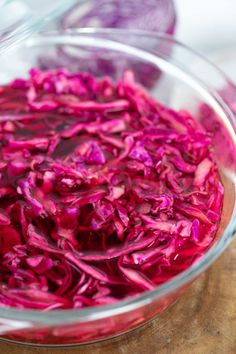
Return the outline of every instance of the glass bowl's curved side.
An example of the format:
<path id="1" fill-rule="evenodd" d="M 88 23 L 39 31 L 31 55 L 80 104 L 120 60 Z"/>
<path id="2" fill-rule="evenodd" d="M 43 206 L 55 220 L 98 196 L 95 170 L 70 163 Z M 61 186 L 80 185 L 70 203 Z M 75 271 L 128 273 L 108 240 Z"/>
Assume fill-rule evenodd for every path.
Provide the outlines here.
<path id="1" fill-rule="evenodd" d="M 236 148 L 235 125 L 234 117 L 226 104 L 221 98 L 218 91 L 222 86 L 227 85 L 227 81 L 223 74 L 205 60 L 169 37 L 141 31 L 132 31 L 128 34 L 121 30 L 89 30 L 85 30 L 46 34 L 30 40 L 14 54 L 16 64 L 9 64 L 7 60 L 0 59 L 1 71 L 6 75 L 0 79 L 6 82 L 17 76 L 25 76 L 30 67 L 40 65 L 45 67 L 45 59 L 49 60 L 46 64 L 53 68 L 62 66 L 61 58 L 65 61 L 64 55 L 65 51 L 67 60 L 66 65 L 71 71 L 80 69 L 100 75 L 108 74 L 115 80 L 120 77 L 125 70 L 131 68 L 138 78 L 148 78 L 144 84 L 151 94 L 163 103 L 168 105 L 175 109 L 186 109 L 196 116 L 213 136 L 215 157 L 221 173 L 225 189 L 224 205 L 221 223 L 217 235 L 215 243 L 209 251 L 196 263 L 188 269 L 171 280 L 153 290 L 110 306 L 103 306 L 78 310 L 58 311 L 47 313 L 36 311 L 23 311 L 11 309 L 0 309 L 0 335 L 7 339 L 37 344 L 62 344 L 85 343 L 112 337 L 136 327 L 147 321 L 165 309 L 179 297 L 190 282 L 194 279 L 214 261 L 229 243 L 233 236 L 236 222 L 235 213 L 235 194 Z M 208 110 L 208 115 L 202 113 L 204 109 Z M 151 85 L 148 75 L 152 77 Z"/>

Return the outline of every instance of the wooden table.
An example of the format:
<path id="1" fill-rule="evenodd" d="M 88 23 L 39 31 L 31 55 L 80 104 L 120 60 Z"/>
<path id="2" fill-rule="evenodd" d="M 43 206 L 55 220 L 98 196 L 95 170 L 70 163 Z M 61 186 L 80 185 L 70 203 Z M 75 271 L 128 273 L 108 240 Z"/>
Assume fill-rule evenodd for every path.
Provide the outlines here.
<path id="1" fill-rule="evenodd" d="M 4 343 L 0 344 L 0 353 L 5 354 L 70 354 L 74 353 L 87 354 L 177 354 L 236 354 L 236 239 L 228 249 L 213 266 L 196 280 L 182 298 L 173 306 L 156 319 L 144 327 L 113 341 L 109 341 L 96 345 L 79 348 L 50 349 L 30 348 Z"/>

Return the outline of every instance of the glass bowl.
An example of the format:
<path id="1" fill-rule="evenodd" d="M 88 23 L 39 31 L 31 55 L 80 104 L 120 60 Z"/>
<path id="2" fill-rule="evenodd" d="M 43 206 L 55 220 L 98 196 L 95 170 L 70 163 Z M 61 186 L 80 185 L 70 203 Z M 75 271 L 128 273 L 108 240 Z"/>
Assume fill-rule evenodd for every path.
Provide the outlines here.
<path id="1" fill-rule="evenodd" d="M 212 62 L 213 62 L 219 67 L 220 67 L 223 72 L 229 77 L 230 77 L 233 82 L 236 83 L 236 64 L 235 66 L 236 60 L 236 47 L 234 46 L 235 47 L 231 47 L 213 51 L 208 55 Z"/>
<path id="2" fill-rule="evenodd" d="M 136 30 L 100 29 L 85 29 L 46 33 L 30 39 L 10 53 L 7 57 L 1 56 L 0 61 L 1 74 L 0 79 L 1 84 L 13 78 L 26 75 L 29 68 L 40 65 L 45 68 L 49 68 L 65 65 L 72 70 L 82 69 L 93 73 L 98 76 L 108 74 L 115 80 L 121 76 L 124 70 L 128 68 L 133 70 L 136 76 L 146 87 L 152 96 L 175 109 L 186 109 L 196 116 L 213 136 L 214 151 L 215 159 L 218 164 L 225 190 L 224 203 L 221 221 L 214 244 L 201 259 L 185 271 L 151 291 L 144 292 L 138 296 L 110 305 L 74 310 L 57 310 L 49 312 L 42 312 L 34 310 L 0 309 L 0 334 L 2 339 L 37 345 L 59 345 L 84 344 L 114 337 L 137 327 L 143 324 L 159 314 L 174 302 L 200 273 L 204 271 L 223 251 L 233 238 L 236 225 L 235 211 L 236 171 L 236 150 L 235 117 L 220 95 L 220 89 L 229 83 L 224 74 L 209 62 L 169 36 Z M 211 113 L 205 120 L 201 115 L 202 107 L 206 107 Z"/>

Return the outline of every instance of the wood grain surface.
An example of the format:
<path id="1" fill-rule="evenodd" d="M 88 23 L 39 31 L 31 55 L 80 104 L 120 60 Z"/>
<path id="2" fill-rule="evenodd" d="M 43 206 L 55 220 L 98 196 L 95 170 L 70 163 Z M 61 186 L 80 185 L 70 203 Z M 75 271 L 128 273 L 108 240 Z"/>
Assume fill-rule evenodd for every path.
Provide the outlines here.
<path id="1" fill-rule="evenodd" d="M 44 349 L 13 345 L 4 342 L 0 343 L 0 353 L 5 354 L 70 354 L 74 353 L 85 354 L 236 354 L 236 239 L 215 264 L 197 279 L 182 297 L 169 309 L 157 318 L 144 327 L 111 341 L 106 341 L 96 345 L 74 348 L 54 349 L 50 348 Z"/>

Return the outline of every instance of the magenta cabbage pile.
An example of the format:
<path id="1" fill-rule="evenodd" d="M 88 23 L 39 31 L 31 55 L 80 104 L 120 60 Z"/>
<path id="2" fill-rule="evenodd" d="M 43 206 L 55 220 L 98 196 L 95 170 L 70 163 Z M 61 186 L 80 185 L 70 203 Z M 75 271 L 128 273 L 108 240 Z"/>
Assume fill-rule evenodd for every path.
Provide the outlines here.
<path id="1" fill-rule="evenodd" d="M 211 152 L 211 136 L 205 132 L 187 111 L 177 112 L 157 102 L 135 83 L 131 72 L 126 72 L 122 80 L 115 84 L 109 78 L 97 79 L 87 73 L 70 73 L 64 70 L 42 72 L 38 69 L 31 69 L 29 80 L 17 79 L 7 86 L 0 87 L 0 254 L 0 307 L 31 308 L 45 310 L 75 308 L 113 303 L 120 300 L 154 288 L 187 268 L 202 256 L 212 243 L 219 223 L 222 205 L 223 189 Z"/>

